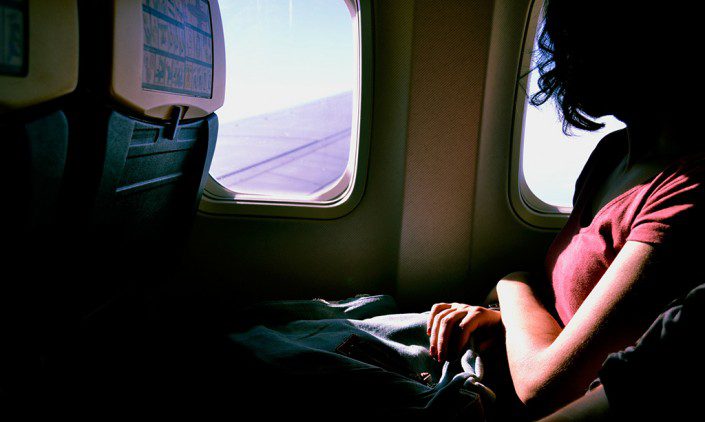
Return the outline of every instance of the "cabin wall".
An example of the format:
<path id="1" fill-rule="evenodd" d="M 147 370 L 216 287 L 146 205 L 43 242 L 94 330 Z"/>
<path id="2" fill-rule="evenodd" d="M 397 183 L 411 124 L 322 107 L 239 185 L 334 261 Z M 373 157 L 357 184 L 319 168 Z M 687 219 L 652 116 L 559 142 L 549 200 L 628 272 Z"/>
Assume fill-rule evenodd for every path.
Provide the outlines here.
<path id="1" fill-rule="evenodd" d="M 412 303 L 422 300 L 458 300 L 467 283 L 470 260 L 471 224 L 479 136 L 493 2 L 489 0 L 468 1 L 455 0 L 442 2 L 416 1 L 412 57 L 412 68 L 407 146 L 407 161 L 398 278 L 398 299 Z"/>
<path id="2" fill-rule="evenodd" d="M 541 271 L 546 251 L 558 231 L 534 227 L 522 221 L 510 203 L 511 169 L 512 149 L 520 147 L 512 143 L 512 131 L 522 129 L 513 127 L 514 119 L 513 112 L 516 96 L 524 94 L 518 86 L 522 55 L 533 47 L 523 45 L 532 0 L 513 1 L 509 0 L 497 0 L 494 6 L 492 30 L 487 69 L 487 75 L 483 103 L 483 116 L 481 124 L 477 166 L 476 186 L 473 211 L 470 277 L 472 289 L 466 295 L 476 302 L 495 285 L 497 280 L 510 272 L 522 270 Z"/>
<path id="3" fill-rule="evenodd" d="M 303 298 L 318 297 L 339 298 L 360 293 L 394 293 L 397 267 L 403 197 L 405 150 L 411 65 L 411 51 L 414 17 L 414 1 L 388 2 L 375 2 L 374 15 L 374 83 L 372 135 L 366 187 L 362 199 L 352 212 L 335 220 L 198 216 L 193 231 L 191 246 L 187 257 L 190 286 L 211 297 L 232 301 L 249 301 L 273 298 L 290 297 Z"/>
<path id="4" fill-rule="evenodd" d="M 345 216 L 331 220 L 241 217 L 218 217 L 202 214 L 197 217 L 186 261 L 186 288 L 222 301 L 240 303 L 276 298 L 341 298 L 361 293 L 392 293 L 406 308 L 420 310 L 439 300 L 479 300 L 501 275 L 539 261 L 553 233 L 522 224 L 509 205 L 508 193 L 512 114 L 519 58 L 530 0 L 449 0 L 441 2 L 430 0 L 374 1 L 373 31 L 374 49 L 373 115 L 366 189 L 358 206 Z"/>

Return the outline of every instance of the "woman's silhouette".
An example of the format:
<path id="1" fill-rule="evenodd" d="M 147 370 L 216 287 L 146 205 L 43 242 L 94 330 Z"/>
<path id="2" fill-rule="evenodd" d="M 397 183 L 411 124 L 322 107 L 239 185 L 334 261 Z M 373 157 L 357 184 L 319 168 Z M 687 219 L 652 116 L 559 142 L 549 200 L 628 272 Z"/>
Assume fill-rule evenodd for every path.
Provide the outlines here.
<path id="1" fill-rule="evenodd" d="M 495 291 L 501 310 L 455 303 L 434 304 L 428 323 L 431 355 L 442 361 L 465 347 L 473 336 L 479 346 L 504 335 L 508 365 L 517 396 L 536 414 L 545 413 L 583 394 L 608 354 L 633 343 L 666 304 L 702 281 L 703 265 L 698 262 L 699 244 L 705 232 L 705 149 L 698 136 L 699 109 L 692 107 L 701 90 L 693 56 L 699 51 L 694 34 L 698 14 L 681 7 L 661 7 L 633 0 L 607 1 L 546 0 L 538 50 L 539 92 L 530 99 L 535 106 L 554 99 L 568 133 L 571 129 L 596 130 L 602 126 L 593 119 L 612 114 L 625 123 L 627 128 L 606 136 L 594 151 L 577 181 L 573 213 L 548 251 L 544 274 L 513 273 L 499 281 Z"/>

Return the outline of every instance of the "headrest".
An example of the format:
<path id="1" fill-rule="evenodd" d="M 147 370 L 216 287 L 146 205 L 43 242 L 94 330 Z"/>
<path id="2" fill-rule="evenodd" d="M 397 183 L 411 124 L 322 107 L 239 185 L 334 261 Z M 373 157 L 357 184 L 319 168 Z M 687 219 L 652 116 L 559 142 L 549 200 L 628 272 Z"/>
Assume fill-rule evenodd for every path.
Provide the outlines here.
<path id="1" fill-rule="evenodd" d="M 162 119 L 173 118 L 174 106 L 182 106 L 183 113 L 180 118 L 199 118 L 212 113 L 223 105 L 225 92 L 225 50 L 221 18 L 217 0 L 115 0 L 112 45 L 112 65 L 109 95 L 117 102 L 145 116 Z"/>
<path id="2" fill-rule="evenodd" d="M 45 102 L 73 92 L 77 86 L 79 61 L 78 57 L 79 45 L 77 0 L 2 0 L 0 4 L 0 112 L 25 108 Z"/>

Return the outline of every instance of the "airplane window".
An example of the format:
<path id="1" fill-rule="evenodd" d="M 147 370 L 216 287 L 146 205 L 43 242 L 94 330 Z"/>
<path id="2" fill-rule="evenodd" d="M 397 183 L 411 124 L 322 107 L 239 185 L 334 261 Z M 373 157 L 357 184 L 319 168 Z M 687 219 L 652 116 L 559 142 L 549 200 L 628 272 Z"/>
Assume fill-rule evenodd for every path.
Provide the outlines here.
<path id="1" fill-rule="evenodd" d="M 573 130 L 571 136 L 565 135 L 562 130 L 562 124 L 558 116 L 555 102 L 550 101 L 539 107 L 532 106 L 527 99 L 524 109 L 524 120 L 522 130 L 522 150 L 521 167 L 528 192 L 522 192 L 522 195 L 529 205 L 537 211 L 569 213 L 572 208 L 572 199 L 576 180 L 589 156 L 601 138 L 614 131 L 624 128 L 624 124 L 612 116 L 605 116 L 598 120 L 606 126 L 597 132 Z M 532 58 L 532 70 L 528 76 L 529 96 L 538 91 L 538 71 L 534 69 Z M 534 51 L 538 48 L 535 38 Z"/>
<path id="2" fill-rule="evenodd" d="M 227 83 L 225 103 L 219 113 L 219 133 L 210 175 L 238 198 L 264 200 L 328 200 L 338 195 L 350 185 L 354 171 L 357 143 L 358 65 L 357 28 L 352 0 L 239 0 L 235 2 L 220 2 L 225 37 L 227 68 Z"/>

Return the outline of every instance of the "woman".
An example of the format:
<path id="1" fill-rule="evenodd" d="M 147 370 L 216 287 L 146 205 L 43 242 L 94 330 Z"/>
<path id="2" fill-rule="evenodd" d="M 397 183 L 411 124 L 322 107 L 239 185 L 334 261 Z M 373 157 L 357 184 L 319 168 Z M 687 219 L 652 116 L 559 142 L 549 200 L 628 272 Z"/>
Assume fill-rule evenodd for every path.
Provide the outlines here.
<path id="1" fill-rule="evenodd" d="M 583 395 L 609 353 L 633 343 L 669 301 L 689 290 L 701 279 L 702 268 L 693 247 L 705 231 L 705 154 L 691 123 L 698 121 L 697 110 L 690 104 L 701 89 L 691 57 L 698 49 L 694 34 L 696 11 L 657 9 L 637 0 L 606 1 L 546 0 L 538 54 L 539 92 L 531 98 L 535 106 L 552 99 L 557 103 L 567 133 L 570 129 L 595 130 L 601 127 L 593 118 L 613 114 L 628 127 L 605 137 L 591 156 L 577 181 L 573 212 L 547 253 L 545 274 L 512 273 L 498 282 L 495 291 L 501 310 L 455 303 L 434 304 L 428 322 L 431 356 L 443 361 L 468 345 L 472 337 L 480 347 L 504 334 L 508 364 L 516 394 L 534 412 L 541 415 Z"/>

